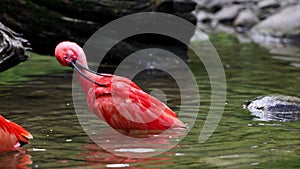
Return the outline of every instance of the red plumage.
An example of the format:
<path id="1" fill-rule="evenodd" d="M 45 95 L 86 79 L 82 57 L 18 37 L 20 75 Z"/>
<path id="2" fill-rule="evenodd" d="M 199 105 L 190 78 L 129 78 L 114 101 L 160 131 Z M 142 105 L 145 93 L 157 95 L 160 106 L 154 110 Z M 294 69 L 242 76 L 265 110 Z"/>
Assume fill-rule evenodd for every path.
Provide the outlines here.
<path id="1" fill-rule="evenodd" d="M 15 123 L 5 119 L 4 117 L 0 115 L 0 152 L 3 152 L 13 150 L 18 147 L 19 147 L 24 144 L 28 144 L 29 142 L 28 140 L 33 138 L 31 134 L 25 129 L 19 125 Z"/>
<path id="2" fill-rule="evenodd" d="M 80 73 L 77 73 L 77 77 L 81 87 L 86 94 L 88 105 L 91 111 L 101 119 L 107 122 L 111 127 L 116 129 L 137 130 L 165 130 L 169 128 L 186 128 L 185 124 L 179 120 L 175 112 L 174 112 L 166 105 L 154 97 L 146 93 L 133 82 L 127 78 L 109 74 L 97 75 L 90 72 L 81 67 L 77 67 L 75 63 L 79 63 L 88 69 L 86 58 L 82 48 L 75 43 L 71 42 L 63 42 L 58 44 L 55 50 L 56 58 L 62 66 L 71 65 Z"/>

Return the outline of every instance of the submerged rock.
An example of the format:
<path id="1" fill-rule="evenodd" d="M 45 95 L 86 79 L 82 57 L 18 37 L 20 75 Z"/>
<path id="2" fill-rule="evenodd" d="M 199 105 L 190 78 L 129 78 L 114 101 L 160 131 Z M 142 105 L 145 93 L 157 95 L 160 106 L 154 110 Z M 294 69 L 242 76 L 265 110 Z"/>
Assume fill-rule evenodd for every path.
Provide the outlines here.
<path id="1" fill-rule="evenodd" d="M 4 71 L 20 63 L 27 60 L 29 56 L 29 54 L 25 52 L 29 45 L 28 41 L 20 37 L 20 35 L 13 31 L 9 28 L 4 25 L 0 22 L 0 72 Z"/>
<path id="2" fill-rule="evenodd" d="M 290 96 L 278 95 L 270 95 L 266 96 L 262 96 L 258 97 L 254 100 L 248 101 L 244 104 L 244 108 L 249 110 L 252 114 L 253 115 L 257 117 L 256 120 L 267 121 L 279 121 L 283 122 L 294 121 L 300 120 L 300 98 Z"/>

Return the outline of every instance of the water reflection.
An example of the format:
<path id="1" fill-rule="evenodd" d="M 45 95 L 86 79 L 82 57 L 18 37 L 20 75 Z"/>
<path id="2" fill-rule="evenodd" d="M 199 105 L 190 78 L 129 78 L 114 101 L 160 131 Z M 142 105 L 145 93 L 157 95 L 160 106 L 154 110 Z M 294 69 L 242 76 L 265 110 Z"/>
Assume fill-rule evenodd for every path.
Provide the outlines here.
<path id="1" fill-rule="evenodd" d="M 31 156 L 29 155 L 27 151 L 22 149 L 17 149 L 19 150 L 9 152 L 1 153 L 0 156 L 0 168 L 7 169 L 11 169 L 15 168 L 22 169 L 29 169 L 28 165 L 32 164 Z"/>
<path id="2" fill-rule="evenodd" d="M 101 131 L 100 127 L 98 131 L 94 131 L 93 135 L 89 135 L 92 140 L 98 145 L 111 153 L 115 154 L 119 156 L 135 158 L 143 158 L 148 157 L 162 153 L 172 148 L 178 144 L 182 137 L 186 135 L 186 130 L 181 130 L 171 129 L 162 133 L 153 132 L 153 133 L 146 132 L 140 131 L 135 131 L 129 135 L 117 134 L 113 133 L 105 128 Z"/>
<path id="3" fill-rule="evenodd" d="M 86 165 L 92 167 L 102 168 L 105 167 L 110 168 L 114 168 L 125 167 L 129 169 L 141 168 L 153 168 L 151 167 L 147 167 L 147 165 L 167 165 L 171 163 L 171 157 L 157 157 L 137 158 L 131 158 L 119 156 L 115 154 L 107 152 L 95 144 L 89 144 L 82 146 L 87 150 L 78 155 L 78 157 L 83 159 L 86 161 Z M 140 166 L 141 163 L 143 167 Z"/>
<path id="4" fill-rule="evenodd" d="M 163 132 L 161 131 L 129 131 L 117 130 L 113 129 L 104 121 L 99 119 L 87 109 L 87 107 L 81 104 L 87 104 L 84 102 L 79 103 L 75 105 L 78 118 L 83 129 L 93 141 L 102 148 L 111 153 L 121 156 L 135 158 L 143 158 L 148 157 L 159 154 L 166 151 L 170 149 L 181 141 L 187 133 L 187 130 L 181 129 L 170 129 Z M 84 98 L 82 97 L 76 97 L 79 98 Z"/>
<path id="5" fill-rule="evenodd" d="M 276 59 L 290 62 L 290 65 L 296 67 L 300 68 L 300 46 L 295 44 L 291 44 L 287 45 L 288 44 L 282 44 L 278 43 L 278 44 L 269 43 L 267 44 L 261 44 L 261 45 L 269 50 L 271 54 L 275 54 L 271 57 L 274 59 Z"/>

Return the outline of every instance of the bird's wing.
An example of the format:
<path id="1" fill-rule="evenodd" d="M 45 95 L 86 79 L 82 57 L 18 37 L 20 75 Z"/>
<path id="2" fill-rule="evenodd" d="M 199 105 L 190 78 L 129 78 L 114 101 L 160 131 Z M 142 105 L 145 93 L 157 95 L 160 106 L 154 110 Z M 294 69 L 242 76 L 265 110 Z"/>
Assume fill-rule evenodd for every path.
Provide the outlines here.
<path id="1" fill-rule="evenodd" d="M 168 126 L 172 126 L 173 124 L 179 127 L 186 127 L 177 117 L 176 113 L 172 111 L 169 107 L 154 97 L 148 94 L 142 90 L 133 82 L 128 79 L 121 77 L 116 76 L 108 88 L 98 87 L 95 90 L 95 101 L 97 109 L 102 113 L 102 119 L 109 121 L 113 120 L 115 124 L 116 123 L 121 120 L 128 122 L 129 121 L 137 123 L 150 123 L 156 121 L 157 125 Z"/>

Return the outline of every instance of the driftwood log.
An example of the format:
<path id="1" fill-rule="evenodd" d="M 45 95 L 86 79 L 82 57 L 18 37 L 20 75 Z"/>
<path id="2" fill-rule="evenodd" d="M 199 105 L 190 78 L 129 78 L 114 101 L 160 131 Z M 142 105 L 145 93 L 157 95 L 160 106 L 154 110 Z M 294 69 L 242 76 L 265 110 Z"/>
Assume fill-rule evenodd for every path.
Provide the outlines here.
<path id="1" fill-rule="evenodd" d="M 4 71 L 22 62 L 27 60 L 29 56 L 29 54 L 25 52 L 25 51 L 30 48 L 28 47 L 29 45 L 28 41 L 20 37 L 20 35 L 13 31 L 9 28 L 4 25 L 0 22 L 0 72 Z"/>

